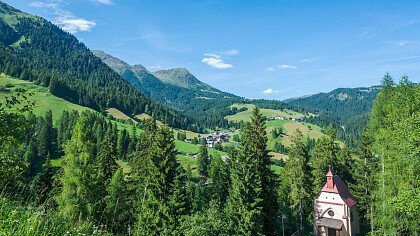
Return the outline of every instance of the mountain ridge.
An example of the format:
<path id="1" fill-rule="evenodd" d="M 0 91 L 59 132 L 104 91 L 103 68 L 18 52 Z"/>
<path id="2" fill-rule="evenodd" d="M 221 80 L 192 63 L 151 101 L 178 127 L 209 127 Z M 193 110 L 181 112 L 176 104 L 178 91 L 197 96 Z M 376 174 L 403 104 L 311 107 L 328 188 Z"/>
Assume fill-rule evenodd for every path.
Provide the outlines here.
<path id="1" fill-rule="evenodd" d="M 4 58 L 0 63 L 0 70 L 6 74 L 14 77 L 34 82 L 49 88 L 52 94 L 65 99 L 71 102 L 103 112 L 110 107 L 114 107 L 130 115 L 147 113 L 164 122 L 174 127 L 182 127 L 186 129 L 196 129 L 196 122 L 191 118 L 177 111 L 163 106 L 151 100 L 110 68 L 98 58 L 82 43 L 73 35 L 64 31 L 52 23 L 40 17 L 30 15 L 12 7 L 0 1 L 0 32 L 7 32 L 0 34 L 0 44 L 8 48 L 7 52 L 0 52 Z"/>

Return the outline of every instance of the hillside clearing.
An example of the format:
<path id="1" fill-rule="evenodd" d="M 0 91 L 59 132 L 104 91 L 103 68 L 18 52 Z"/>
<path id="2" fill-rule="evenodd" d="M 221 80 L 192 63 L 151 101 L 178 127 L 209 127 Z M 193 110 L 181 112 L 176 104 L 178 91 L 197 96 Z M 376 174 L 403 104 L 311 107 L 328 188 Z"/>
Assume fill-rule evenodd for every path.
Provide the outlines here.
<path id="1" fill-rule="evenodd" d="M 252 109 L 256 106 L 252 104 L 234 104 L 230 106 L 231 108 L 235 107 L 239 109 L 246 107 L 248 110 L 237 113 L 234 115 L 230 115 L 225 117 L 227 120 L 232 121 L 242 121 L 240 120 L 247 122 L 251 120 L 252 113 Z M 260 109 L 260 111 L 263 116 L 270 117 L 277 117 L 298 118 L 303 118 L 304 114 L 297 112 L 285 109 L 286 110 L 263 109 Z"/>

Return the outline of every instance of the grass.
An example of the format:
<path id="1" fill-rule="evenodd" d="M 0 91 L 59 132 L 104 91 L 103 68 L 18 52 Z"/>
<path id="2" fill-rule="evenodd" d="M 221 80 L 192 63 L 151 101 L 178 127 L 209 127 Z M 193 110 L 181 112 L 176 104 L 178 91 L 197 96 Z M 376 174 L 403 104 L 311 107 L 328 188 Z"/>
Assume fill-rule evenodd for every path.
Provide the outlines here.
<path id="1" fill-rule="evenodd" d="M 201 135 L 198 133 L 197 133 L 190 131 L 178 129 L 174 129 L 173 131 L 174 131 L 175 138 L 179 132 L 185 132 L 188 139 L 189 138 L 197 138 Z"/>
<path id="2" fill-rule="evenodd" d="M 268 153 L 270 154 L 268 155 L 271 155 L 271 158 L 276 160 L 280 160 L 287 161 L 289 157 L 287 155 L 278 153 L 272 151 Z"/>
<path id="3" fill-rule="evenodd" d="M 240 112 L 234 115 L 230 115 L 225 117 L 227 120 L 232 121 L 241 121 L 241 120 L 246 122 L 251 120 L 252 110 L 255 106 L 256 105 L 250 104 L 234 104 L 229 107 L 235 107 L 239 109 L 244 107 L 248 108 L 248 110 Z M 301 118 L 305 116 L 301 113 L 285 109 L 285 110 L 264 109 L 260 109 L 261 112 L 263 116 L 270 117 L 284 117 L 297 118 Z"/>
<path id="4" fill-rule="evenodd" d="M 16 93 L 15 89 L 22 88 L 29 92 L 33 92 L 35 94 L 29 98 L 29 101 L 35 101 L 34 115 L 44 116 L 47 110 L 51 110 L 53 115 L 54 123 L 58 120 L 64 110 L 76 110 L 80 112 L 87 110 L 94 112 L 96 111 L 67 101 L 51 94 L 47 88 L 35 84 L 31 82 L 10 77 L 0 73 L 0 85 L 11 85 L 9 92 L 0 92 L 0 101 L 4 100 L 6 96 L 9 96 Z M 181 153 L 177 158 L 184 167 L 190 166 L 194 173 L 196 174 L 196 161 L 191 155 L 198 153 L 201 146 L 177 140 L 175 140 L 176 149 Z M 126 115 L 115 108 L 111 108 L 106 111 L 115 118 L 123 120 L 131 118 Z M 111 120 L 112 123 L 116 124 L 119 130 L 125 129 L 130 132 L 132 128 L 131 125 L 116 121 Z M 267 126 L 269 130 L 275 127 L 281 127 L 287 122 L 281 121 L 269 121 Z M 118 163 L 123 169 L 124 173 L 129 173 L 131 167 L 125 162 L 119 161 Z M 214 149 L 208 149 L 209 155 L 218 155 L 222 156 L 228 154 Z M 60 167 L 62 164 L 62 159 L 55 159 L 50 161 L 54 167 Z M 198 137 L 199 134 L 189 131 L 185 131 L 188 138 Z M 150 116 L 146 114 L 139 114 L 135 118 L 144 119 L 150 118 Z M 238 106 L 247 106 L 251 108 L 254 105 L 246 104 L 235 104 Z M 178 132 L 184 132 L 184 130 L 180 130 L 174 129 L 174 136 Z M 142 130 L 136 127 L 137 135 L 141 134 Z M 275 158 L 282 154 L 274 154 Z M 157 121 L 162 125 L 162 122 Z"/>
<path id="5" fill-rule="evenodd" d="M 22 88 L 29 92 L 33 92 L 35 94 L 29 97 L 28 101 L 35 101 L 35 106 L 33 112 L 35 115 L 44 116 L 47 110 L 51 110 L 52 112 L 54 121 L 57 121 L 61 115 L 63 111 L 68 110 L 76 110 L 80 112 L 87 110 L 93 111 L 93 110 L 70 102 L 52 95 L 47 88 L 37 85 L 31 82 L 17 79 L 7 76 L 3 74 L 0 74 L 0 85 L 12 85 L 9 92 L 0 92 L 0 102 L 4 101 L 6 97 L 11 95 L 16 94 L 15 89 Z"/>
<path id="6" fill-rule="evenodd" d="M 127 120 L 131 119 L 131 118 L 122 112 L 115 108 L 110 108 L 106 110 L 106 113 L 110 115 L 116 119 L 121 120 Z"/>
<path id="7" fill-rule="evenodd" d="M 24 236 L 35 235 L 110 235 L 94 226 L 89 222 L 82 222 L 78 224 L 74 224 L 69 220 L 64 217 L 57 214 L 53 214 L 43 215 L 42 212 L 43 212 L 42 208 L 38 208 L 28 205 L 27 202 L 12 201 L 0 196 L 0 235 L 20 235 Z"/>
<path id="8" fill-rule="evenodd" d="M 188 169 L 189 168 L 194 177 L 198 177 L 197 162 L 193 157 L 184 155 L 178 155 L 177 158 L 178 162 L 181 164 L 184 169 Z"/>

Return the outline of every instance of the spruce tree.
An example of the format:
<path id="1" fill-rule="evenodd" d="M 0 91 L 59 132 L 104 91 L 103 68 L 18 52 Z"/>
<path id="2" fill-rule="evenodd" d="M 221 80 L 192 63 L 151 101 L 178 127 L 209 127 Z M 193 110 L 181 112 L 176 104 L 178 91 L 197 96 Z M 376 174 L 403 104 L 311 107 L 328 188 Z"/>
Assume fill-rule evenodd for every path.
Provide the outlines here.
<path id="1" fill-rule="evenodd" d="M 35 203 L 39 205 L 40 204 L 46 204 L 46 208 L 47 207 L 53 202 L 49 201 L 51 197 L 51 192 L 53 188 L 53 179 L 54 173 L 49 156 L 42 167 L 42 170 L 34 179 L 31 186 L 35 194 Z"/>
<path id="2" fill-rule="evenodd" d="M 358 208 L 359 214 L 361 221 L 366 223 L 371 221 L 372 217 L 372 211 L 374 200 L 373 193 L 377 186 L 375 175 L 378 171 L 378 160 L 373 153 L 372 146 L 372 139 L 366 131 L 361 134 L 359 145 L 359 152 L 358 152 L 360 159 L 355 162 L 354 174 L 353 174 L 355 182 L 354 184 L 350 184 L 349 186 L 353 194 L 356 198 L 358 202 Z"/>
<path id="3" fill-rule="evenodd" d="M 338 154 L 339 148 L 337 144 L 335 143 L 334 138 L 335 132 L 331 127 L 328 132 L 329 135 L 324 136 L 319 139 L 316 143 L 312 151 L 311 156 L 310 164 L 312 169 L 313 185 L 312 183 L 313 188 L 312 192 L 314 196 L 318 194 L 321 188 L 325 181 L 325 175 L 330 167 L 334 170 L 339 170 L 339 161 Z"/>
<path id="4" fill-rule="evenodd" d="M 132 221 L 130 201 L 127 185 L 124 179 L 124 174 L 121 168 L 118 168 L 115 172 L 110 181 L 106 189 L 107 195 L 105 198 L 105 212 L 104 221 L 107 226 L 112 232 L 124 234 L 128 234 L 127 230 Z"/>
<path id="5" fill-rule="evenodd" d="M 148 122 L 146 129 L 141 138 L 136 155 L 136 162 L 135 166 L 137 174 L 138 184 L 137 192 L 138 199 L 136 204 L 137 208 L 137 214 L 136 233 L 140 235 L 157 235 L 161 234 L 167 230 L 176 230 L 176 226 L 171 225 L 171 219 L 173 214 L 170 201 L 173 190 L 174 183 L 177 177 L 177 170 L 178 164 L 176 160 L 176 153 L 173 137 L 173 133 L 167 128 L 158 128 L 155 121 Z"/>
<path id="6" fill-rule="evenodd" d="M 52 156 L 53 154 L 53 135 L 52 118 L 52 114 L 51 110 L 50 110 L 46 112 L 46 114 L 45 119 L 43 123 L 42 127 L 38 135 L 38 145 L 37 149 L 38 151 L 38 155 L 41 159 L 45 161 L 47 158 L 47 156 Z"/>
<path id="7" fill-rule="evenodd" d="M 386 235 L 419 235 L 420 223 L 418 216 L 420 207 L 420 183 L 419 185 L 420 173 L 419 171 L 420 161 L 419 155 L 420 151 L 420 113 L 420 85 L 411 83 L 405 75 L 401 80 L 398 85 L 395 85 L 391 77 L 387 74 L 383 81 L 383 86 L 376 99 L 372 108 L 372 112 L 369 124 L 369 133 L 373 139 L 372 150 L 375 156 L 379 158 L 379 170 L 376 176 L 376 187 L 374 191 L 373 221 L 371 222 L 374 233 Z"/>
<path id="8" fill-rule="evenodd" d="M 171 191 L 169 201 L 170 212 L 169 217 L 169 229 L 172 235 L 180 235 L 180 230 L 179 226 L 183 221 L 185 216 L 190 214 L 192 209 L 191 200 L 189 197 L 189 194 L 186 187 L 187 176 L 184 170 L 180 164 L 177 164 L 176 175 L 174 179 L 173 183 L 171 187 Z"/>
<path id="9" fill-rule="evenodd" d="M 105 137 L 101 144 L 99 152 L 95 160 L 95 167 L 96 173 L 101 183 L 107 185 L 107 183 L 111 178 L 118 167 L 116 162 L 117 156 L 117 151 L 115 143 L 112 139 L 111 130 L 105 133 Z"/>
<path id="10" fill-rule="evenodd" d="M 88 219 L 93 215 L 94 207 L 97 202 L 97 200 L 93 191 L 95 186 L 94 169 L 94 159 L 92 153 L 94 147 L 93 140 L 93 135 L 90 129 L 91 123 L 86 114 L 84 112 L 79 119 L 72 133 L 72 137 L 65 146 L 64 151 L 65 155 L 63 159 L 62 166 L 63 170 L 62 175 L 59 180 L 62 187 L 60 193 L 57 197 L 58 211 L 73 221 L 82 221 Z"/>
<path id="11" fill-rule="evenodd" d="M 228 192 L 230 180 L 229 175 L 229 170 L 227 165 L 220 156 L 216 155 L 212 159 L 209 170 L 209 176 L 211 180 L 210 187 L 211 195 L 211 199 L 215 199 L 222 208 L 225 205 L 229 192 Z"/>
<path id="12" fill-rule="evenodd" d="M 25 162 L 29 163 L 28 164 L 28 175 L 33 177 L 36 173 L 38 169 L 39 165 L 38 154 L 37 148 L 36 141 L 33 140 L 36 138 L 31 138 L 25 152 L 24 157 Z"/>
<path id="13" fill-rule="evenodd" d="M 267 138 L 265 123 L 258 108 L 255 108 L 251 119 L 251 123 L 247 123 L 242 136 L 242 140 L 239 152 L 237 156 L 233 157 L 231 169 L 231 184 L 226 209 L 226 213 L 229 220 L 232 235 L 268 235 L 275 234 L 278 210 L 277 193 L 277 177 L 270 168 L 271 162 L 270 157 L 266 148 Z"/>
<path id="14" fill-rule="evenodd" d="M 289 158 L 285 165 L 284 172 L 284 177 L 287 183 L 290 206 L 293 211 L 293 215 L 288 217 L 294 219 L 300 223 L 299 218 L 305 221 L 305 224 L 300 226 L 307 226 L 307 218 L 311 216 L 312 207 L 310 174 L 309 161 L 309 157 L 305 143 L 303 141 L 303 135 L 298 129 L 295 134 L 292 138 L 292 145 L 289 152 Z"/>
<path id="15" fill-rule="evenodd" d="M 208 167 L 210 163 L 210 158 L 209 160 L 207 145 L 202 145 L 201 144 L 200 149 L 197 159 L 197 166 L 199 174 L 203 176 L 208 176 Z"/>

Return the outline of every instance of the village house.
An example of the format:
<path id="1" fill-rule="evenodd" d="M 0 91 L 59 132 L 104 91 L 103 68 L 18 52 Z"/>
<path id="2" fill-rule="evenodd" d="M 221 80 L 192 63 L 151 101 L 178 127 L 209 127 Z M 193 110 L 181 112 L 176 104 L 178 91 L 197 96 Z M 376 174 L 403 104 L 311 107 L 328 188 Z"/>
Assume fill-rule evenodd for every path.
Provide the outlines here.
<path id="1" fill-rule="evenodd" d="M 356 200 L 352 194 L 351 194 L 343 180 L 338 176 L 333 175 L 332 171 L 330 169 L 326 175 L 327 181 L 321 190 L 320 194 L 316 199 L 314 205 L 314 236 L 354 236 L 359 235 L 359 219 L 356 207 Z"/>

